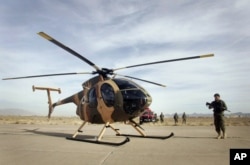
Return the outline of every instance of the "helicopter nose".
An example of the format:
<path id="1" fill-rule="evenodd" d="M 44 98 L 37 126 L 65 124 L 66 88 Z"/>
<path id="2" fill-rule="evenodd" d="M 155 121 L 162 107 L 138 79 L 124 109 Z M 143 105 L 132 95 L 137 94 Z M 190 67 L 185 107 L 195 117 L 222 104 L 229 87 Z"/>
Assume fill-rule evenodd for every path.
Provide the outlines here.
<path id="1" fill-rule="evenodd" d="M 141 111 L 145 109 L 151 102 L 152 99 L 145 94 L 142 90 L 136 89 L 128 89 L 130 90 L 125 90 L 121 91 L 123 96 L 123 105 L 124 111 L 128 114 L 132 114 L 136 111 Z"/>
<path id="2" fill-rule="evenodd" d="M 147 106 L 145 107 L 149 107 L 151 105 L 152 101 L 152 97 L 149 95 L 147 95 Z"/>

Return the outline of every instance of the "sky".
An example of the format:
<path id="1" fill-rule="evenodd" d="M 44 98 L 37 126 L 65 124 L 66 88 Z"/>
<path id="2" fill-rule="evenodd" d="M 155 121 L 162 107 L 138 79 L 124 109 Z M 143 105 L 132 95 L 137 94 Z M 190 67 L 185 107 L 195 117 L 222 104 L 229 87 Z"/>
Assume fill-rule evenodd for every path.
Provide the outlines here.
<path id="1" fill-rule="evenodd" d="M 43 31 L 87 58 L 101 68 L 118 68 L 136 64 L 214 53 L 214 57 L 160 64 L 126 69 L 118 71 L 116 73 L 140 78 L 166 85 L 165 88 L 134 80 L 142 86 L 151 94 L 153 101 L 150 107 L 154 112 L 167 114 L 176 113 L 212 113 L 204 104 L 213 101 L 213 93 L 219 93 L 231 112 L 250 113 L 250 79 L 249 75 L 250 65 L 250 32 L 250 1 L 246 0 L 204 0 L 200 1 L 192 0 L 183 0 L 169 1 L 159 0 L 155 1 L 147 0 L 88 0 L 84 1 L 78 0 L 55 0 L 51 1 L 43 0 L 10 0 L 1 2 L 0 11 L 0 78 L 71 72 L 90 72 L 95 70 L 89 65 L 36 34 Z M 54 102 L 69 96 L 81 90 L 81 84 L 94 75 L 72 75 L 66 76 L 50 77 L 18 80 L 0 81 L 0 109 L 9 109 L 16 108 L 31 111 L 41 115 L 48 115 L 47 92 L 38 90 L 32 92 L 32 86 L 60 88 L 63 93 L 51 92 L 52 98 Z M 55 107 L 54 115 L 59 115 L 75 116 L 76 105 L 72 104 Z"/>

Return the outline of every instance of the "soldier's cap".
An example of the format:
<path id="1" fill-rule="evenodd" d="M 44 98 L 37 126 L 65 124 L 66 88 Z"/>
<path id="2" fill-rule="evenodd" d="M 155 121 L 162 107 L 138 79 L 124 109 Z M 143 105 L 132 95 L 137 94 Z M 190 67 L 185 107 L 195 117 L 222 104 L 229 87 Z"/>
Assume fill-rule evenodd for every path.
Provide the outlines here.
<path id="1" fill-rule="evenodd" d="M 217 93 L 216 94 L 215 92 L 214 97 L 218 96 L 219 97 L 221 96 Z"/>

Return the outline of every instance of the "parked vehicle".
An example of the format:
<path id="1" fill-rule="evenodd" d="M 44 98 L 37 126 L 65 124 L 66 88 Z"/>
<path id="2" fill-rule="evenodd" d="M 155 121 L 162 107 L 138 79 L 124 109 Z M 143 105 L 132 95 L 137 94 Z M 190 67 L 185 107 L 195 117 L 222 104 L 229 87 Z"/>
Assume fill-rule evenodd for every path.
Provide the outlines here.
<path id="1" fill-rule="evenodd" d="M 156 120 L 156 115 L 154 113 L 150 108 L 146 108 L 140 117 L 140 124 L 142 124 L 144 122 L 155 122 Z"/>

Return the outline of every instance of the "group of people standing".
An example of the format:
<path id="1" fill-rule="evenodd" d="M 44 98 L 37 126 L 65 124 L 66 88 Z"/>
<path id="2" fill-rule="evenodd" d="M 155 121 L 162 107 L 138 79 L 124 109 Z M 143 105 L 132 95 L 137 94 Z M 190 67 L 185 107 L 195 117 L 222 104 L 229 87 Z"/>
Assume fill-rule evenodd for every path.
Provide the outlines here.
<path id="1" fill-rule="evenodd" d="M 182 124 L 186 124 L 186 119 L 187 117 L 185 111 L 182 116 Z M 174 117 L 175 125 L 177 125 L 179 117 L 177 113 L 175 113 L 173 119 Z M 164 116 L 162 112 L 161 111 L 160 118 L 161 123 L 165 122 L 164 121 Z"/>
<path id="2" fill-rule="evenodd" d="M 178 122 L 179 117 L 177 113 L 175 113 L 173 117 L 175 122 L 175 126 L 176 124 L 177 126 Z M 186 117 L 185 111 L 182 116 L 182 124 L 186 124 L 186 120 L 187 116 Z"/>

